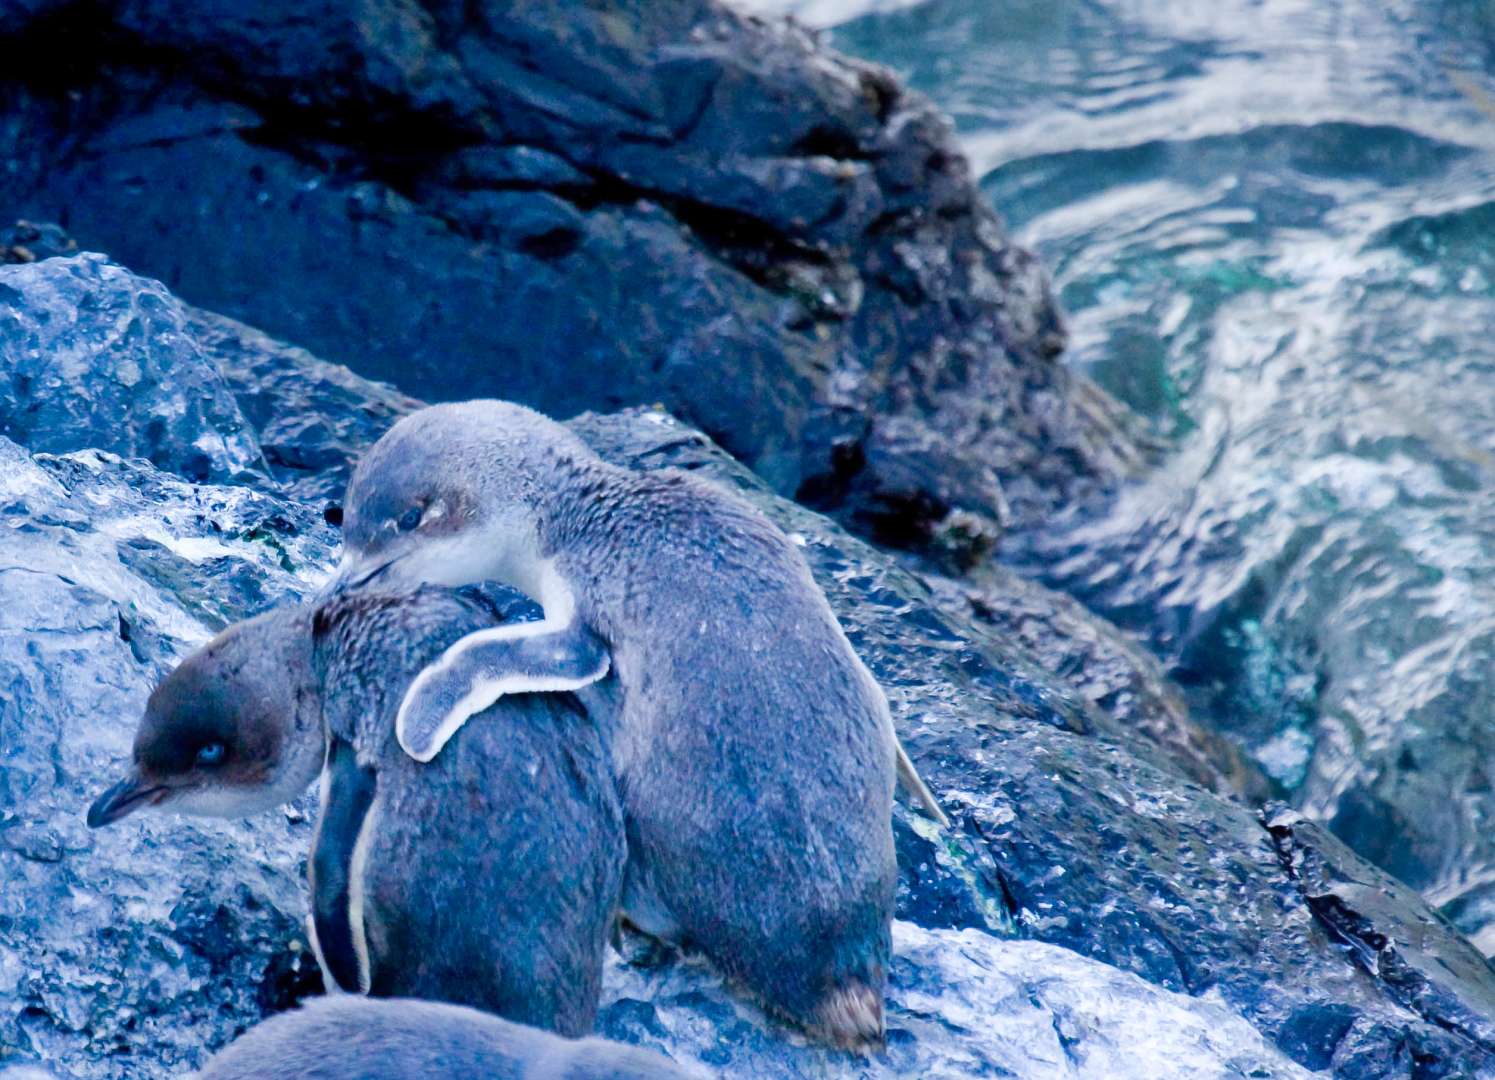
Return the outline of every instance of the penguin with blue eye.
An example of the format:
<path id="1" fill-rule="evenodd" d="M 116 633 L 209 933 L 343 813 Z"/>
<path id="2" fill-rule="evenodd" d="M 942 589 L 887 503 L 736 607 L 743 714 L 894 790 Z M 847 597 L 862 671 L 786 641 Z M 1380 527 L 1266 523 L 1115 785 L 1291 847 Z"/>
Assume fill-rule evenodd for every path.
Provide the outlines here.
<path id="1" fill-rule="evenodd" d="M 265 1020 L 213 1057 L 197 1075 L 197 1080 L 453 1080 L 460 1077 L 487 1080 L 683 1080 L 692 1075 L 655 1052 L 597 1038 L 570 1040 L 460 1006 L 408 999 L 374 1000 L 345 996 L 311 1000 L 299 1009 Z"/>
<path id="2" fill-rule="evenodd" d="M 323 766 L 321 808 L 309 864 L 312 942 L 329 987 L 382 997 L 415 997 L 474 1006 L 534 1027 L 576 1037 L 591 1031 L 598 1002 L 606 942 L 615 920 L 626 849 L 623 817 L 602 738 L 612 704 L 605 684 L 590 695 L 591 712 L 567 693 L 505 697 L 431 765 L 417 764 L 399 749 L 393 734 L 394 713 L 411 679 L 461 636 L 507 622 L 518 604 L 518 596 L 424 588 L 411 593 L 362 593 L 275 611 L 236 625 L 181 663 L 153 693 L 137 735 L 130 774 L 96 800 L 87 818 L 97 828 L 147 806 L 221 816 L 244 816 L 299 796 Z"/>
<path id="3" fill-rule="evenodd" d="M 97 799 L 88 812 L 87 823 L 97 829 L 144 807 L 158 807 L 196 815 L 239 818 L 268 810 L 297 798 L 319 774 L 324 758 L 321 693 L 311 666 L 311 609 L 282 609 L 229 627 L 178 665 L 151 694 L 133 744 L 131 766 L 126 776 Z"/>

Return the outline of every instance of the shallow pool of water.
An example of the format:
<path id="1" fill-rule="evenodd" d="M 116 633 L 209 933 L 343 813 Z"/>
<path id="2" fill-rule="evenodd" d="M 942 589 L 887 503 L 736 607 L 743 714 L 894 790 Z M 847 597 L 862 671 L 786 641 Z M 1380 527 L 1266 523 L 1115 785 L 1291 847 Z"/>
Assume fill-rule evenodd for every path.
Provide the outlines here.
<path id="1" fill-rule="evenodd" d="M 1242 741 L 1289 799 L 1440 904 L 1490 954 L 1495 947 L 1495 225 L 1495 3 L 1344 0 L 1044 0 L 801 0 L 757 3 L 831 29 L 840 49 L 888 64 L 952 113 L 975 171 L 1018 237 L 1045 256 L 1071 321 L 1068 360 L 1151 420 L 1168 451 L 1102 507 L 1087 507 L 1010 546 L 1007 554 L 1144 637 L 1170 662 L 1199 716 Z"/>

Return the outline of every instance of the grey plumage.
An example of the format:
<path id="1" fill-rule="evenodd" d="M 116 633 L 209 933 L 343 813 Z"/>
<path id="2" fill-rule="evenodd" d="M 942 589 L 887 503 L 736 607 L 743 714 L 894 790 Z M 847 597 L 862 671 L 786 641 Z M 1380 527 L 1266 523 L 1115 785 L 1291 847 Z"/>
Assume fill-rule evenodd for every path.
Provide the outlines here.
<path id="1" fill-rule="evenodd" d="M 263 1021 L 209 1061 L 197 1080 L 452 1080 L 457 1077 L 490 1080 L 677 1080 L 691 1075 L 661 1056 L 636 1047 L 595 1039 L 569 1040 L 465 1007 L 408 999 L 375 1000 L 343 995 L 312 1000 L 296 1011 Z"/>
<path id="2" fill-rule="evenodd" d="M 895 876 L 891 821 L 896 742 L 883 693 L 855 654 L 794 544 L 749 504 L 685 473 L 635 473 L 603 462 L 565 429 L 529 410 L 499 402 L 472 402 L 424 409 L 395 425 L 357 467 L 346 501 L 344 583 L 369 579 L 460 581 L 491 577 L 524 590 L 545 606 L 546 621 L 534 631 L 568 641 L 579 623 L 608 642 L 616 680 L 580 691 L 581 698 L 618 692 L 622 706 L 609 746 L 628 818 L 630 856 L 624 909 L 639 928 L 701 950 L 778 1012 L 833 1042 L 856 1045 L 879 1040 Z"/>
<path id="3" fill-rule="evenodd" d="M 360 966 L 374 995 L 419 997 L 471 1004 L 532 1025 L 576 1035 L 592 1029 L 606 941 L 620 894 L 626 842 L 621 810 L 599 726 L 611 726 L 606 696 L 593 697 L 600 715 L 592 716 L 569 694 L 505 697 L 426 767 L 399 751 L 392 732 L 395 710 L 411 678 L 461 636 L 504 621 L 495 597 L 426 588 L 410 593 L 365 593 L 274 611 L 232 627 L 179 665 L 153 694 L 136 738 L 132 771 L 93 804 L 89 823 L 106 825 L 141 807 L 158 805 L 191 813 L 249 814 L 299 795 L 315 776 L 330 742 L 333 750 L 312 858 L 313 924 L 335 981 L 358 990 Z"/>
<path id="4" fill-rule="evenodd" d="M 393 717 L 404 689 L 418 671 L 464 634 L 495 625 L 494 612 L 473 598 L 426 588 L 413 595 L 356 594 L 332 599 L 320 607 L 314 621 L 314 667 L 325 693 L 324 716 L 331 745 L 345 744 L 373 791 L 361 829 L 331 834 L 341 799 L 361 797 L 360 781 L 329 769 L 329 793 L 312 858 L 315 911 L 320 901 L 316 869 L 328 863 L 346 869 L 368 946 L 368 987 L 374 995 L 420 997 L 478 1005 L 505 1017 L 574 1036 L 591 1030 L 597 1005 L 606 939 L 614 917 L 625 852 L 622 814 L 598 727 L 573 697 L 563 694 L 510 696 L 458 736 L 437 760 L 425 766 L 409 759 L 394 742 Z"/>

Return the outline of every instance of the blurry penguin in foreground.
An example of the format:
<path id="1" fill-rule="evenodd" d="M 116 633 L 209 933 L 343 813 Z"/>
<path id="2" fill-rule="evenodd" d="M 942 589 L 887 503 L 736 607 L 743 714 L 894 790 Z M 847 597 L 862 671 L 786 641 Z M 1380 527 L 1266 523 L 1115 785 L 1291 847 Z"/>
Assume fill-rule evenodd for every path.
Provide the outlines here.
<path id="1" fill-rule="evenodd" d="M 492 597 L 427 588 L 416 592 L 338 597 L 319 607 L 287 607 L 234 626 L 182 663 L 153 694 L 136 738 L 131 772 L 90 808 L 89 824 L 106 825 L 146 805 L 233 817 L 269 808 L 302 791 L 315 774 L 304 762 L 326 756 L 322 808 L 310 863 L 313 941 L 329 983 L 348 991 L 456 1002 L 572 1036 L 592 1030 L 605 947 L 621 886 L 625 848 L 623 820 L 598 727 L 573 696 L 562 694 L 507 696 L 430 766 L 413 762 L 394 742 L 394 712 L 414 675 L 467 633 L 505 621 Z M 603 709 L 609 700 L 601 686 L 589 698 Z"/>
<path id="2" fill-rule="evenodd" d="M 683 1080 L 691 1075 L 656 1053 L 601 1039 L 568 1040 L 464 1007 L 408 999 L 372 1000 L 343 995 L 313 1000 L 300 1009 L 262 1022 L 209 1061 L 198 1080 L 453 1080 L 460 1077 L 488 1080 Z"/>

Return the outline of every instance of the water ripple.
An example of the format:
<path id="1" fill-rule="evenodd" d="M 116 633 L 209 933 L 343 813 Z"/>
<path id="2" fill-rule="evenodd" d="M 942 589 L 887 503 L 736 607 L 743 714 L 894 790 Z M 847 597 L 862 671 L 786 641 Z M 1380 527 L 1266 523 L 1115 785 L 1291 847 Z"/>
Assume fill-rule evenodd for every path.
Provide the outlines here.
<path id="1" fill-rule="evenodd" d="M 1475 0 L 1223 0 L 1209 5 L 1177 0 L 938 0 L 914 5 L 863 0 L 754 0 L 831 25 L 839 47 L 892 65 L 951 112 L 985 188 L 1021 238 L 1044 254 L 1071 319 L 1070 361 L 1147 417 L 1174 448 L 1150 475 L 1014 544 L 1009 555 L 1151 641 L 1185 685 L 1196 713 L 1242 742 L 1296 804 L 1442 905 L 1491 954 L 1495 944 L 1495 516 L 1495 6 Z"/>

